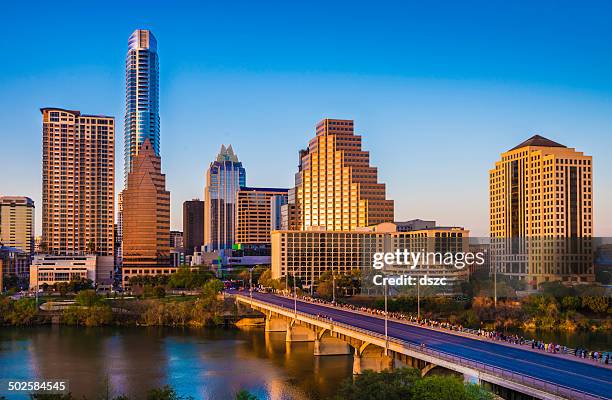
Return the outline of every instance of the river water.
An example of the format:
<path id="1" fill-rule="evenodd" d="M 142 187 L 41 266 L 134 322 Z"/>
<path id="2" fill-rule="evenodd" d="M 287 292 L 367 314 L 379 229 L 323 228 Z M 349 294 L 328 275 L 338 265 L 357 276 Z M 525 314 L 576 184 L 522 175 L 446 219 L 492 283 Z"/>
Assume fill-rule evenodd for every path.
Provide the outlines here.
<path id="1" fill-rule="evenodd" d="M 73 396 L 87 396 L 88 400 L 106 398 L 107 391 L 112 396 L 124 394 L 134 399 L 141 399 L 146 390 L 168 384 L 174 387 L 180 395 L 191 395 L 196 399 L 233 399 L 237 390 L 246 389 L 261 399 L 325 399 L 334 395 L 340 382 L 352 375 L 352 356 L 314 357 L 312 343 L 298 343 L 286 344 L 284 333 L 264 333 L 262 328 L 238 329 L 88 328 L 60 326 L 42 326 L 24 328 L 0 328 L 0 380 L 67 379 Z M 12 399 L 26 398 L 0 391 L 0 395 Z"/>

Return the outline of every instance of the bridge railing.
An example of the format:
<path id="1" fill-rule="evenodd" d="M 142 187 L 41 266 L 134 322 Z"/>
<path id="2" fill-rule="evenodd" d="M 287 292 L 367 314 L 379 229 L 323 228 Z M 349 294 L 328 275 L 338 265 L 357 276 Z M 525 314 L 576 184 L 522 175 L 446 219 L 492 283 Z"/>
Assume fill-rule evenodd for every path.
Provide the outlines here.
<path id="1" fill-rule="evenodd" d="M 428 355 L 469 368 L 473 369 L 519 384 L 550 394 L 553 394 L 559 397 L 578 400 L 599 400 L 606 399 L 606 397 L 597 396 L 578 390 L 541 379 L 514 372 L 485 363 L 458 356 L 439 350 L 433 349 L 404 340 L 388 336 L 377 332 L 340 322 L 334 321 L 330 318 L 318 316 L 303 312 L 298 310 L 296 314 L 306 317 L 328 323 L 384 340 L 405 346 L 416 352 Z M 279 305 L 266 303 L 269 306 L 281 308 L 295 314 L 295 309 Z M 256 302 L 261 302 L 260 300 L 251 299 Z M 250 298 L 242 295 L 246 299 Z"/>

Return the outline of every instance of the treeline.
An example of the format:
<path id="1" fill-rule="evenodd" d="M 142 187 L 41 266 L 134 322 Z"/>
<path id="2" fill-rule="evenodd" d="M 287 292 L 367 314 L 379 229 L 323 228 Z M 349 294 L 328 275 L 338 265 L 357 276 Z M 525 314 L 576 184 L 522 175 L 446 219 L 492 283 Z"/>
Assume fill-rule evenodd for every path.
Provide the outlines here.
<path id="1" fill-rule="evenodd" d="M 202 285 L 199 295 L 189 297 L 177 296 L 171 299 L 150 299 L 146 298 L 134 299 L 111 298 L 99 295 L 93 290 L 84 290 L 77 293 L 74 304 L 66 307 L 59 311 L 61 323 L 69 325 L 77 325 L 90 327 L 108 325 L 182 326 L 199 326 L 214 325 L 223 322 L 221 316 L 225 305 L 219 295 L 223 287 L 223 283 L 216 279 L 210 279 Z M 14 300 L 9 297 L 0 297 L 0 325 L 29 325 L 50 323 L 53 313 L 39 312 L 34 299 L 28 298 Z"/>
<path id="2" fill-rule="evenodd" d="M 454 376 L 439 376 L 421 377 L 419 369 L 407 368 L 375 372 L 368 370 L 359 375 L 346 379 L 340 387 L 334 400 L 494 400 L 494 395 L 476 384 L 464 383 L 462 379 Z"/>

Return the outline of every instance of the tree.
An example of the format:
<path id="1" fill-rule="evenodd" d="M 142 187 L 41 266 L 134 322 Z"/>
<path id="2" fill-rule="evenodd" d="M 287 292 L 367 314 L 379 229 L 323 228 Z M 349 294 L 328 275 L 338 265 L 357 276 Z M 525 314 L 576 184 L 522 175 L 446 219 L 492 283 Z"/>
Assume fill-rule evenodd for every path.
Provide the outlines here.
<path id="1" fill-rule="evenodd" d="M 235 399 L 238 400 L 255 400 L 259 399 L 257 397 L 246 390 L 243 389 L 236 393 Z"/>
<path id="2" fill-rule="evenodd" d="M 166 296 L 166 292 L 163 286 L 155 286 L 153 289 L 153 293 L 156 298 L 161 299 L 159 298 L 163 298 Z"/>
<path id="3" fill-rule="evenodd" d="M 456 377 L 438 376 L 430 376 L 417 381 L 412 389 L 412 400 L 476 400 L 476 398 L 472 397 L 468 394 L 462 381 Z"/>
<path id="4" fill-rule="evenodd" d="M 37 307 L 34 299 L 26 298 L 22 298 L 12 303 L 12 308 L 8 315 L 6 319 L 10 324 L 15 325 L 27 325 L 31 324 L 34 320 L 37 314 Z"/>
<path id="5" fill-rule="evenodd" d="M 562 299 L 562 305 L 565 310 L 570 310 L 574 311 L 581 307 L 581 299 L 575 296 L 567 296 Z"/>
<path id="6" fill-rule="evenodd" d="M 218 293 L 220 293 L 224 286 L 223 284 L 224 283 L 217 279 L 211 279 L 205 283 L 202 288 L 202 292 L 201 297 L 206 298 L 212 297 L 216 297 Z"/>
<path id="7" fill-rule="evenodd" d="M 596 313 L 603 313 L 607 311 L 609 301 L 608 297 L 602 296 L 586 296 L 582 298 L 582 304 L 583 308 L 588 308 L 592 311 Z"/>
<path id="8" fill-rule="evenodd" d="M 81 291 L 76 295 L 75 300 L 77 305 L 88 307 L 94 306 L 102 301 L 102 298 L 96 294 L 95 290 L 88 289 L 90 290 L 85 290 Z"/>
<path id="9" fill-rule="evenodd" d="M 147 392 L 146 396 L 146 400 L 186 400 L 193 399 L 191 396 L 187 397 L 181 396 L 176 393 L 175 389 L 167 385 L 161 388 L 152 389 Z"/>
<path id="10" fill-rule="evenodd" d="M 361 374 L 347 380 L 342 384 L 336 397 L 339 400 L 401 400 L 410 399 L 412 387 L 420 378 L 420 372 L 418 369 L 406 368 L 400 368 L 393 370 L 386 370 L 378 373 L 370 370 L 366 370 Z"/>

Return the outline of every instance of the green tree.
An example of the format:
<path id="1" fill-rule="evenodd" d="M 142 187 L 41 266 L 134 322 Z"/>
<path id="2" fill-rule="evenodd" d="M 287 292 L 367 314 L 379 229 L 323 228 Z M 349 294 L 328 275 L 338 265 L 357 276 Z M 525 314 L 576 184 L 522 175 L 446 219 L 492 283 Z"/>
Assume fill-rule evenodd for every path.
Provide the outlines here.
<path id="1" fill-rule="evenodd" d="M 412 388 L 412 400 L 476 400 L 476 398 L 472 397 L 467 391 L 465 386 L 461 380 L 455 377 L 439 376 L 432 376 L 419 379 Z"/>
<path id="2" fill-rule="evenodd" d="M 81 306 L 90 307 L 100 303 L 102 301 L 102 297 L 96 294 L 95 290 L 89 289 L 81 291 L 77 294 L 75 298 L 76 304 Z"/>
<path id="3" fill-rule="evenodd" d="M 166 296 L 166 292 L 163 286 L 155 286 L 153 289 L 153 294 L 156 298 L 160 299 L 165 297 Z"/>
<path id="4" fill-rule="evenodd" d="M 12 301 L 12 306 L 8 315 L 7 321 L 13 325 L 30 325 L 34 321 L 37 314 L 37 309 L 36 304 L 34 299 L 26 298 L 22 298 L 18 300 L 13 302 Z"/>
<path id="5" fill-rule="evenodd" d="M 596 313 L 605 313 L 608 309 L 609 299 L 605 296 L 584 296 L 582 299 L 582 304 L 583 308 L 588 308 L 592 311 Z"/>
<path id="6" fill-rule="evenodd" d="M 146 400 L 183 400 L 194 399 L 191 397 L 187 397 L 181 396 L 176 393 L 175 389 L 167 385 L 161 388 L 152 389 L 147 392 L 146 396 Z"/>
<path id="7" fill-rule="evenodd" d="M 367 370 L 353 378 L 349 378 L 341 385 L 336 398 L 340 400 L 406 400 L 411 398 L 412 387 L 420 378 L 420 372 L 418 369 L 406 368 L 391 370 L 386 370 L 378 373 L 370 370 Z"/>
<path id="8" fill-rule="evenodd" d="M 243 389 L 236 393 L 235 399 L 238 400 L 255 400 L 259 399 L 257 397 L 246 390 Z"/>
<path id="9" fill-rule="evenodd" d="M 562 302 L 563 309 L 567 310 L 571 310 L 574 311 L 581 307 L 581 301 L 579 297 L 573 296 L 565 296 L 567 297 L 563 297 Z"/>

